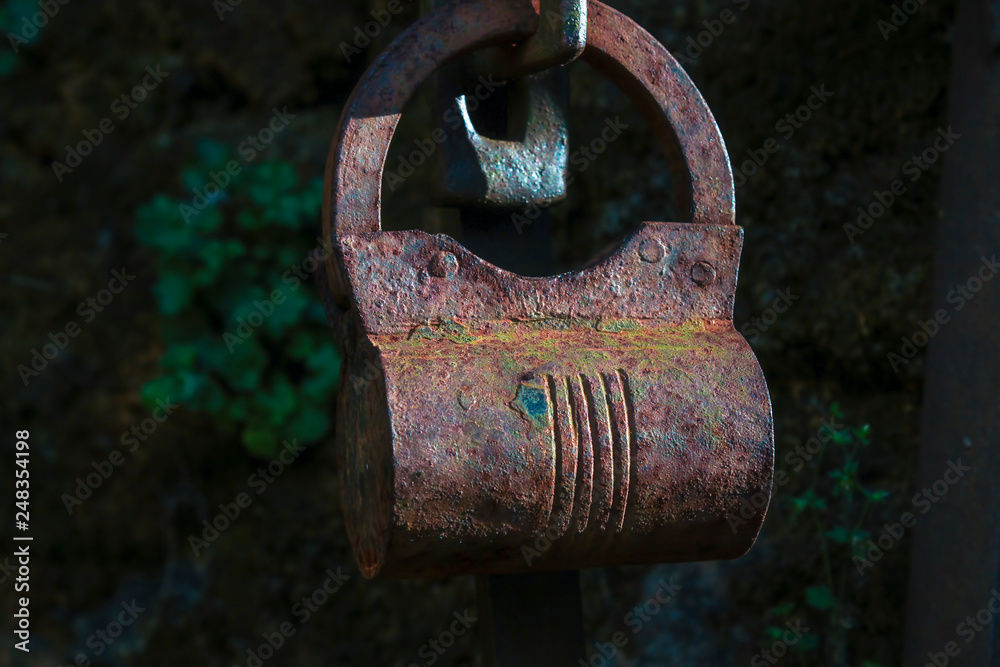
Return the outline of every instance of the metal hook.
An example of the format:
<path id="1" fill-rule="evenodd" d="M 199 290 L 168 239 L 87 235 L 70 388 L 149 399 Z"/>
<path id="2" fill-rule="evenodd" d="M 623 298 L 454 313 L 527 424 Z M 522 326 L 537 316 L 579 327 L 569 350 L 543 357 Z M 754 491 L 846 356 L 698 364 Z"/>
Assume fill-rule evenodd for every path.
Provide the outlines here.
<path id="1" fill-rule="evenodd" d="M 508 79 L 532 74 L 571 63 L 581 55 L 586 47 L 587 31 L 587 0 L 540 0 L 538 33 L 519 44 L 511 47 L 490 49 L 473 57 L 473 69 L 482 72 L 489 72 L 499 77 Z"/>
<path id="2" fill-rule="evenodd" d="M 510 81 L 510 135 L 517 135 L 517 140 L 498 140 L 483 136 L 474 126 L 462 85 L 463 67 L 454 67 L 438 76 L 435 106 L 447 118 L 458 120 L 445 129 L 447 137 L 438 158 L 440 172 L 434 197 L 443 205 L 510 208 L 533 204 L 549 205 L 566 197 L 565 175 L 568 157 L 568 82 L 566 72 L 552 69 L 577 59 L 586 46 L 587 20 L 587 0 L 538 0 L 540 16 L 536 34 L 513 46 L 492 48 L 473 54 L 464 71 Z M 425 12 L 447 5 L 447 0 L 424 0 L 421 9 Z"/>

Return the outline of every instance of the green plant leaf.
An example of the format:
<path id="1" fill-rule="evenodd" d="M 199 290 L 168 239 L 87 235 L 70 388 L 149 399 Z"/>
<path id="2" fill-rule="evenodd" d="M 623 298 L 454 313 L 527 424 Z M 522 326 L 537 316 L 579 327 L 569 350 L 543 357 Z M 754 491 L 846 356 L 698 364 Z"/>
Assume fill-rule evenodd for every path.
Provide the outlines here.
<path id="1" fill-rule="evenodd" d="M 847 461 L 841 469 L 830 471 L 827 476 L 835 482 L 834 491 L 834 495 L 843 495 L 850 497 L 855 489 L 859 487 L 857 480 L 858 469 L 858 461 Z"/>
<path id="2" fill-rule="evenodd" d="M 198 286 L 206 286 L 212 284 L 220 276 L 231 261 L 245 254 L 245 248 L 239 242 L 231 240 L 213 239 L 206 241 L 198 247 L 197 254 L 202 262 L 202 266 L 196 270 L 194 281 Z"/>
<path id="3" fill-rule="evenodd" d="M 168 253 L 179 251 L 192 243 L 192 229 L 186 225 L 179 209 L 181 202 L 161 194 L 137 210 L 136 238 L 140 244 Z"/>
<path id="4" fill-rule="evenodd" d="M 161 359 L 160 364 L 162 369 L 173 371 L 194 369 L 198 362 L 198 346 L 191 344 L 178 344 L 168 348 Z"/>
<path id="5" fill-rule="evenodd" d="M 838 526 L 826 533 L 827 537 L 835 542 L 843 544 L 851 541 L 851 530 L 843 526 Z"/>
<path id="6" fill-rule="evenodd" d="M 161 271 L 160 278 L 153 288 L 153 292 L 158 301 L 160 309 L 164 314 L 171 316 L 180 313 L 190 302 L 193 292 L 194 286 L 188 275 L 179 271 Z"/>
<path id="7" fill-rule="evenodd" d="M 333 409 L 332 405 L 326 409 L 312 405 L 306 405 L 292 418 L 287 429 L 291 437 L 297 438 L 306 443 L 310 443 L 318 441 L 326 434 L 330 427 L 329 411 Z"/>
<path id="8" fill-rule="evenodd" d="M 275 291 L 281 294 L 284 300 L 282 304 L 275 304 L 271 316 L 265 321 L 264 328 L 268 334 L 275 337 L 280 336 L 292 327 L 301 321 L 303 315 L 310 302 L 309 294 L 301 289 L 297 290 L 279 289 Z"/>
<path id="9" fill-rule="evenodd" d="M 837 526 L 826 533 L 826 536 L 833 541 L 842 544 L 853 544 L 866 539 L 869 535 L 868 531 L 841 526 Z"/>
<path id="10" fill-rule="evenodd" d="M 813 509 L 822 511 L 827 509 L 827 505 L 825 500 L 817 495 L 814 491 L 810 490 L 800 497 L 794 497 L 789 500 L 792 510 L 794 516 L 808 509 Z"/>
<path id="11" fill-rule="evenodd" d="M 278 427 L 286 421 L 296 407 L 297 397 L 295 389 L 285 375 L 278 375 L 273 378 L 272 386 L 259 395 L 259 402 L 265 410 L 270 427 Z"/>
<path id="12" fill-rule="evenodd" d="M 203 166 L 208 169 L 219 169 L 224 167 L 230 159 L 231 155 L 229 145 L 213 139 L 201 139 L 196 144 L 196 150 Z"/>
<path id="13" fill-rule="evenodd" d="M 217 369 L 233 389 L 240 391 L 255 392 L 260 386 L 262 374 L 268 365 L 268 356 L 255 338 L 251 338 L 235 346 L 231 354 L 227 357 L 216 357 L 218 364 Z"/>
<path id="14" fill-rule="evenodd" d="M 24 36 L 24 32 L 23 28 L 25 19 L 32 23 L 34 15 L 39 11 L 39 5 L 31 0 L 7 0 L 5 7 L 5 11 L 8 20 L 11 27 L 18 30 L 19 36 L 26 42 L 30 44 L 35 42 L 41 35 L 44 29 L 44 25 L 40 28 L 30 37 Z"/>
<path id="15" fill-rule="evenodd" d="M 293 163 L 275 160 L 253 164 L 240 163 L 241 174 L 229 178 L 228 162 L 233 159 L 230 146 L 208 138 L 196 143 L 198 161 L 181 171 L 179 199 L 162 193 L 136 210 L 136 238 L 157 254 L 157 279 L 153 289 L 162 317 L 161 335 L 167 347 L 161 362 L 164 375 L 144 388 L 144 399 L 158 396 L 183 397 L 187 408 L 210 415 L 221 432 L 238 433 L 246 449 L 257 456 L 270 456 L 285 435 L 309 442 L 321 439 L 330 429 L 330 416 L 341 363 L 340 354 L 330 337 L 323 309 L 307 278 L 285 279 L 302 270 L 315 242 L 315 230 L 323 192 L 322 178 L 301 183 Z M 214 181 L 220 194 L 207 193 L 206 186 Z M 201 198 L 211 196 L 208 206 Z"/>
<path id="16" fill-rule="evenodd" d="M 885 502 L 889 497 L 889 492 L 884 490 L 875 490 L 873 491 L 861 491 L 866 498 L 872 502 L 877 503 Z"/>
<path id="17" fill-rule="evenodd" d="M 312 371 L 330 376 L 338 377 L 341 363 L 341 356 L 338 347 L 330 342 L 319 347 L 307 360 L 307 365 Z"/>
<path id="18" fill-rule="evenodd" d="M 8 76 L 16 70 L 18 62 L 16 55 L 6 51 L 0 52 L 0 77 L 4 77 Z"/>
<path id="19" fill-rule="evenodd" d="M 287 349 L 288 355 L 294 359 L 303 360 L 309 357 L 320 346 L 320 340 L 313 332 L 299 329 L 293 332 Z"/>
<path id="20" fill-rule="evenodd" d="M 770 611 L 771 615 L 782 617 L 786 616 L 792 612 L 795 607 L 795 603 L 789 602 L 772 608 Z"/>
<path id="21" fill-rule="evenodd" d="M 797 644 L 795 644 L 794 649 L 801 652 L 808 652 L 817 650 L 819 647 L 819 638 L 816 634 L 810 633 L 802 637 Z"/>
<path id="22" fill-rule="evenodd" d="M 247 421 L 250 415 L 250 399 L 246 396 L 237 396 L 231 400 L 227 406 L 227 416 L 235 422 L 243 422 Z"/>
<path id="23" fill-rule="evenodd" d="M 829 588 L 826 586 L 820 586 L 816 587 L 811 587 L 807 589 L 806 594 L 807 603 L 811 606 L 821 611 L 827 611 L 837 606 L 837 602 Z"/>
<path id="24" fill-rule="evenodd" d="M 279 447 L 279 440 L 276 434 L 269 429 L 263 427 L 249 426 L 244 429 L 241 437 L 244 447 L 252 454 L 260 458 L 272 458 L 277 454 Z"/>
<path id="25" fill-rule="evenodd" d="M 149 409 L 156 407 L 158 401 L 167 402 L 180 395 L 180 384 L 175 376 L 166 374 L 158 378 L 151 380 L 144 384 L 140 392 L 141 399 L 144 405 Z"/>
<path id="26" fill-rule="evenodd" d="M 847 429 L 843 429 L 834 432 L 832 438 L 834 443 L 840 445 L 844 445 L 852 443 L 853 439 L 851 433 Z"/>

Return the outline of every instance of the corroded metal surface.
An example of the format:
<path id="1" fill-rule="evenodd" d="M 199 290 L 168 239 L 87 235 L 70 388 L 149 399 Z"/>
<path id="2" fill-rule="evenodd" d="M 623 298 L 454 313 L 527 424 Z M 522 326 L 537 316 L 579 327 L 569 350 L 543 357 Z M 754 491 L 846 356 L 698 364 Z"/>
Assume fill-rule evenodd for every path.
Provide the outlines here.
<path id="1" fill-rule="evenodd" d="M 353 295 L 362 328 L 371 334 L 408 333 L 427 320 L 542 320 L 555 317 L 567 322 L 647 320 L 679 325 L 690 320 L 723 320 L 732 315 L 743 231 L 734 225 L 691 225 L 683 223 L 646 223 L 615 252 L 590 269 L 549 278 L 527 278 L 503 271 L 471 254 L 449 237 L 410 231 L 349 235 L 338 238 L 342 264 L 355 288 Z"/>
<path id="2" fill-rule="evenodd" d="M 379 231 L 382 169 L 389 144 L 404 107 L 419 85 L 445 64 L 479 47 L 515 42 L 533 33 L 539 21 L 529 0 L 485 0 L 481 2 L 458 2 L 418 20 L 377 59 L 359 84 L 345 108 L 327 170 L 327 200 L 324 206 L 324 229 L 327 234 L 344 235 Z M 705 224 L 735 224 L 735 202 L 733 178 L 722 137 L 701 95 L 673 57 L 656 40 L 624 15 L 596 2 L 589 3 L 588 44 L 581 58 L 616 82 L 644 114 L 668 156 L 676 194 L 676 207 L 688 221 Z"/>
<path id="3" fill-rule="evenodd" d="M 445 120 L 441 128 L 444 135 L 435 159 L 437 171 L 433 184 L 435 202 L 445 206 L 522 208 L 531 204 L 547 206 L 565 198 L 569 135 L 567 114 L 569 105 L 568 71 L 548 68 L 571 62 L 582 53 L 585 42 L 585 0 L 543 0 L 541 16 L 555 17 L 538 22 L 538 33 L 515 47 L 498 47 L 474 53 L 472 57 L 438 71 L 434 78 L 434 116 Z M 481 105 L 495 111 L 504 127 L 494 128 L 501 136 L 492 139 L 476 129 L 472 115 Z M 499 67 L 505 64 L 507 73 L 514 71 L 516 62 L 532 64 L 535 75 L 516 78 L 502 76 Z M 448 0 L 425 0 L 421 5 L 425 13 L 448 4 Z M 489 68 L 476 70 L 485 60 L 490 62 Z M 564 3 L 571 5 L 562 12 Z"/>
<path id="4" fill-rule="evenodd" d="M 489 138 L 477 131 L 469 112 L 470 97 L 461 93 L 465 88 L 462 77 L 455 70 L 439 74 L 436 96 L 436 108 L 444 110 L 441 117 L 451 120 L 441 127 L 444 135 L 436 160 L 439 178 L 434 183 L 436 201 L 445 206 L 481 206 L 521 208 L 531 204 L 547 206 L 566 197 L 566 168 L 569 155 L 567 113 L 569 97 L 564 73 L 555 71 L 505 83 L 512 120 L 510 124 L 514 138 L 507 140 Z M 501 84 L 487 81 L 489 86 L 476 80 L 467 87 L 481 90 Z M 471 97 L 478 104 L 480 98 Z"/>
<path id="5" fill-rule="evenodd" d="M 537 0 L 541 19 L 535 34 L 514 47 L 489 49 L 477 55 L 477 69 L 505 78 L 512 78 L 540 72 L 570 63 L 583 54 L 586 45 L 588 4 L 586 0 Z"/>
<path id="6" fill-rule="evenodd" d="M 530 2 L 458 2 L 419 21 L 372 66 L 347 106 L 328 165 L 324 223 L 337 248 L 328 264 L 332 319 L 346 352 L 338 421 L 341 479 L 348 530 L 364 576 L 394 577 L 506 572 L 736 557 L 751 547 L 762 521 L 729 525 L 745 498 L 771 489 L 773 435 L 769 399 L 761 368 L 731 321 L 743 231 L 733 224 L 733 179 L 719 130 L 697 90 L 661 45 L 627 18 L 597 2 L 590 2 L 586 61 L 610 75 L 645 113 L 667 151 L 689 223 L 647 223 L 614 253 L 585 270 L 549 278 L 522 278 L 477 258 L 452 239 L 416 231 L 381 232 L 379 204 L 383 160 L 401 109 L 418 84 L 445 62 L 472 49 L 525 37 L 539 20 Z"/>

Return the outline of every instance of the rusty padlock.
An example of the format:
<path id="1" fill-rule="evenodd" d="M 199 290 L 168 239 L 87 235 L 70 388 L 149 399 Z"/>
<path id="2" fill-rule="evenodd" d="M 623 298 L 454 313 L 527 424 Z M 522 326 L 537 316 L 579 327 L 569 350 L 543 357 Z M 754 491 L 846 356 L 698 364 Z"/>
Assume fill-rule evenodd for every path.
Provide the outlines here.
<path id="1" fill-rule="evenodd" d="M 381 178 L 388 147 L 404 106 L 421 82 L 448 61 L 479 48 L 522 41 L 537 29 L 538 13 L 526 0 L 455 2 L 419 20 L 383 53 L 363 78 L 345 108 L 328 163 L 324 208 L 324 233 L 335 245 L 326 267 L 331 318 L 346 352 L 336 421 L 341 487 L 347 527 L 358 564 L 366 577 L 415 577 L 721 559 L 742 556 L 754 543 L 765 513 L 741 513 L 751 496 L 769 497 L 773 467 L 773 429 L 769 397 L 760 366 L 732 320 L 743 232 L 735 223 L 733 176 L 721 134 L 700 93 L 663 46 L 630 19 L 595 0 L 590 0 L 587 43 L 582 59 L 611 78 L 644 113 L 669 157 L 684 223 L 645 223 L 612 254 L 584 270 L 548 278 L 523 278 L 485 262 L 448 237 L 417 231 L 382 232 L 380 218 Z"/>

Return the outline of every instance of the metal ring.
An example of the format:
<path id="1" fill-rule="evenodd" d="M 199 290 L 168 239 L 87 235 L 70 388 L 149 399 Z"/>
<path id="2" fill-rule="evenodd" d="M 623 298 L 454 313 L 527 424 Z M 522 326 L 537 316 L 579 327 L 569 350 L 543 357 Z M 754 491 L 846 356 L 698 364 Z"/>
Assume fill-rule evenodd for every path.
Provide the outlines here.
<path id="1" fill-rule="evenodd" d="M 536 33 L 539 17 L 529 0 L 469 2 L 458 0 L 416 21 L 378 58 L 362 79 L 346 106 L 327 163 L 323 218 L 325 237 L 380 232 L 382 175 L 389 146 L 404 107 L 419 86 L 441 66 L 473 50 L 516 41 Z M 581 58 L 613 80 L 646 117 L 666 153 L 676 189 L 677 211 L 687 211 L 687 220 L 697 224 L 735 225 L 735 197 L 732 170 L 721 133 L 704 99 L 678 63 L 661 44 L 628 17 L 595 0 L 589 0 L 587 48 Z"/>
<path id="2" fill-rule="evenodd" d="M 538 73 L 548 69 L 565 65 L 580 57 L 585 49 L 587 34 L 587 0 L 539 0 L 539 14 L 540 18 L 537 34 L 512 47 L 492 49 L 476 55 L 478 60 L 473 67 L 480 72 L 493 74 L 508 79 Z"/>

